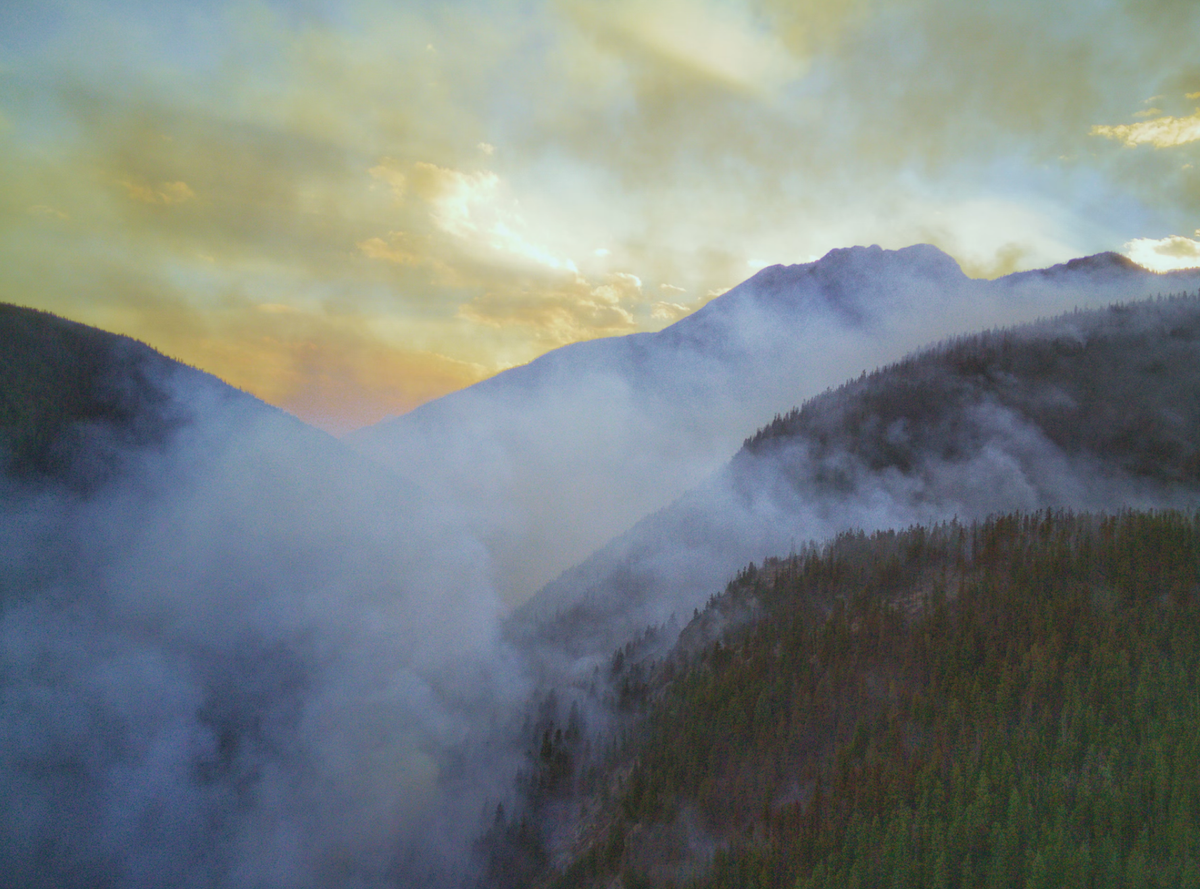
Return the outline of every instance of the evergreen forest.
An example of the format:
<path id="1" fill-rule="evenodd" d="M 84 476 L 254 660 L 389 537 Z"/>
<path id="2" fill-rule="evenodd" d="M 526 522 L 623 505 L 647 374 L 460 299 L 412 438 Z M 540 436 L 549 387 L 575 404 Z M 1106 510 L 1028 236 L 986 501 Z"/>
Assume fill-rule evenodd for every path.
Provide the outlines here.
<path id="1" fill-rule="evenodd" d="M 747 567 L 691 621 L 668 656 L 638 661 L 635 645 L 614 656 L 611 678 L 630 717 L 617 742 L 589 761 L 566 733 L 546 727 L 531 754 L 531 820 L 566 798 L 580 799 L 581 823 L 569 855 L 550 860 L 529 820 L 494 828 L 492 839 L 515 882 L 538 886 L 717 887 L 1108 887 L 1200 887 L 1200 516 L 1171 511 L 1095 515 L 1045 511 L 873 534 L 844 533 L 826 545 Z"/>

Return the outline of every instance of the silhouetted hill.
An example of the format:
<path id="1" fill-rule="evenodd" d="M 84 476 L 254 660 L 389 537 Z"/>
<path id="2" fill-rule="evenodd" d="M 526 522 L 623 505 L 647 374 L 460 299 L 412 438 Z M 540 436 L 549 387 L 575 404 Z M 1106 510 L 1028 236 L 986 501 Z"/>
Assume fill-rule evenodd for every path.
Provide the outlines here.
<path id="1" fill-rule="evenodd" d="M 171 387 L 205 385 L 211 392 L 269 413 L 277 410 L 197 370 L 168 359 L 145 344 L 34 309 L 0 303 L 0 408 L 0 446 L 7 471 L 31 479 L 51 479 L 81 490 L 92 489 L 109 478 L 129 451 L 165 443 L 171 432 L 189 420 L 192 409 Z"/>

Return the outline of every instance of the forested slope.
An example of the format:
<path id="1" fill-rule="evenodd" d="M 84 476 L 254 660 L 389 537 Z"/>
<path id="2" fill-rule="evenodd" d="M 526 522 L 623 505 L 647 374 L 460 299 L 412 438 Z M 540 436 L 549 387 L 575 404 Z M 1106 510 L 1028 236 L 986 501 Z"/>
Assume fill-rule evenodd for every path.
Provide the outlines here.
<path id="1" fill-rule="evenodd" d="M 93 490 L 111 478 L 135 450 L 163 443 L 202 407 L 178 396 L 184 384 L 192 394 L 199 390 L 261 413 L 281 413 L 243 392 L 234 389 L 204 373 L 171 360 L 141 342 L 29 308 L 0 303 L 0 435 L 0 469 L 30 481 L 55 481 L 81 491 Z"/>
<path id="2" fill-rule="evenodd" d="M 640 727 L 595 770 L 577 775 L 573 789 L 585 801 L 574 841 L 530 884 L 559 886 L 828 887 L 861 886 L 1198 886 L 1200 876 L 1200 515 L 1167 511 L 1107 516 L 1050 512 L 1005 515 L 970 525 L 951 523 L 872 535 L 844 534 L 826 546 L 746 569 L 687 626 L 671 655 L 626 676 L 627 701 L 642 701 Z M 613 665 L 617 685 L 628 664 Z M 542 769 L 555 761 L 552 744 Z"/>

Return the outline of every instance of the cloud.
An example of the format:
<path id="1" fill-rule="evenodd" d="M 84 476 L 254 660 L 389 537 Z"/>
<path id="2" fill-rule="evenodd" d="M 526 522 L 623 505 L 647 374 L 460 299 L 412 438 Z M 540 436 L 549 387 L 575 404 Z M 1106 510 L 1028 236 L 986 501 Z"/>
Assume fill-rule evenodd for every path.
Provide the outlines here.
<path id="1" fill-rule="evenodd" d="M 404 173 L 395 166 L 396 162 L 391 158 L 383 158 L 380 163 L 368 169 L 369 175 L 389 186 L 395 198 L 399 200 L 404 197 L 407 186 L 407 178 Z"/>
<path id="2" fill-rule="evenodd" d="M 996 274 L 1111 248 L 1147 232 L 1189 230 L 1200 201 L 1200 181 L 1173 156 L 1170 170 L 1153 152 L 1097 151 L 1094 121 L 1157 121 L 1123 116 L 1149 96 L 1180 96 L 1195 88 L 1192 35 L 1200 24 L 1197 4 L 1158 4 L 1153 15 L 1073 1 L 1048 18 L 1044 3 L 874 0 L 616 0 L 536 0 L 531 4 L 382 5 L 351 0 L 335 14 L 216 2 L 181 42 L 176 24 L 141 0 L 119 17 L 88 2 L 64 12 L 55 40 L 8 62 L 18 76 L 5 96 L 0 141 L 0 282 L 11 296 L 93 321 L 131 316 L 120 290 L 133 280 L 142 299 L 181 302 L 139 319 L 218 315 L 241 293 L 319 313 L 389 316 L 422 349 L 486 368 L 529 360 L 568 333 L 654 329 L 688 301 L 663 291 L 657 317 L 653 300 L 621 296 L 616 314 L 593 289 L 617 271 L 637 276 L 652 293 L 666 281 L 692 295 L 723 291 L 746 277 L 748 257 L 791 263 L 857 242 L 897 247 L 931 238 L 971 269 Z M 500 324 L 511 304 L 528 318 L 542 299 L 562 302 L 563 323 Z M 180 354 L 175 328 L 125 327 L 124 331 Z M 1020 211 L 974 223 L 969 208 L 995 202 L 998 194 Z M 53 207 L 71 218 L 46 239 L 50 216 L 28 213 L 31 206 Z M 1176 116 L 1183 111 L 1163 97 L 1153 102 Z"/>
<path id="3" fill-rule="evenodd" d="M 517 327 L 526 329 L 543 342 L 560 345 L 581 340 L 632 332 L 638 328 L 630 307 L 642 298 L 641 280 L 629 273 L 612 273 L 602 284 L 592 285 L 580 277 L 540 290 L 520 289 L 492 291 L 461 306 L 458 312 L 460 318 L 479 324 L 499 328 Z"/>
<path id="4" fill-rule="evenodd" d="M 509 194 L 506 184 L 493 171 L 464 172 L 418 161 L 414 166 L 409 180 L 415 193 L 429 204 L 433 221 L 438 228 L 458 239 L 472 251 L 520 263 L 532 263 L 556 271 L 578 271 L 573 261 L 554 254 L 550 249 L 529 239 L 527 235 L 528 226 L 519 209 L 519 202 Z"/>
<path id="5" fill-rule="evenodd" d="M 591 295 L 598 300 L 616 306 L 619 302 L 635 300 L 641 296 L 642 290 L 642 281 L 635 275 L 621 272 L 617 272 L 610 275 L 605 283 L 592 289 Z"/>
<path id="6" fill-rule="evenodd" d="M 43 217 L 52 217 L 62 221 L 70 220 L 70 215 L 64 211 L 55 207 L 43 204 L 37 204 L 28 208 L 28 211 L 31 215 Z"/>
<path id="7" fill-rule="evenodd" d="M 1200 267 L 1200 240 L 1194 240 L 1180 236 L 1170 236 L 1160 239 L 1135 239 L 1126 243 L 1122 249 L 1126 256 L 1146 268 L 1159 272 L 1181 269 Z M 1200 239 L 1200 230 L 1195 235 Z"/>
<path id="8" fill-rule="evenodd" d="M 666 0 L 651 3 L 618 1 L 601 4 L 581 2 L 572 5 L 573 12 L 597 32 L 602 33 L 623 53 L 636 52 L 655 62 L 728 87 L 757 91 L 773 90 L 793 80 L 803 72 L 802 62 L 790 52 L 776 32 L 747 6 L 739 4 Z"/>
<path id="9" fill-rule="evenodd" d="M 1166 116 L 1133 124 L 1111 125 L 1096 125 L 1091 128 L 1091 134 L 1119 141 L 1131 147 L 1146 143 L 1157 148 L 1168 148 L 1186 144 L 1200 140 L 1200 108 L 1190 116 L 1186 117 Z"/>
<path id="10" fill-rule="evenodd" d="M 359 243 L 358 248 L 367 257 L 403 265 L 416 265 L 423 261 L 422 257 L 413 252 L 409 247 L 410 239 L 405 232 L 389 232 L 387 239 L 376 237 L 369 238 Z"/>
<path id="11" fill-rule="evenodd" d="M 162 182 L 155 186 L 150 186 L 121 179 L 120 184 L 125 187 L 128 195 L 131 199 L 148 204 L 169 205 L 181 203 L 196 198 L 195 193 L 185 181 Z"/>
<path id="12" fill-rule="evenodd" d="M 672 323 L 690 314 L 692 309 L 676 303 L 660 301 L 654 303 L 651 309 L 651 316 L 654 320 L 668 323 Z"/>

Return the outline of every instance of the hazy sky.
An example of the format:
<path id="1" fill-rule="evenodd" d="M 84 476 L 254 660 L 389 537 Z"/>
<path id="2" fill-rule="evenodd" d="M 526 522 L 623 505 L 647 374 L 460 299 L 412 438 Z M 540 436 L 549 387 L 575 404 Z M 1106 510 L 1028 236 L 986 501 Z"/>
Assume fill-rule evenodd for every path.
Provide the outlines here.
<path id="1" fill-rule="evenodd" d="M 809 261 L 840 245 L 936 243 L 976 276 L 993 276 L 1105 250 L 1121 250 L 1151 267 L 1200 264 L 1200 3 L 1190 0 L 546 0 L 542 2 L 223 2 L 219 0 L 9 0 L 0 4 L 0 297 L 131 335 L 336 432 L 394 414 L 573 340 L 660 328 L 768 264 Z"/>

